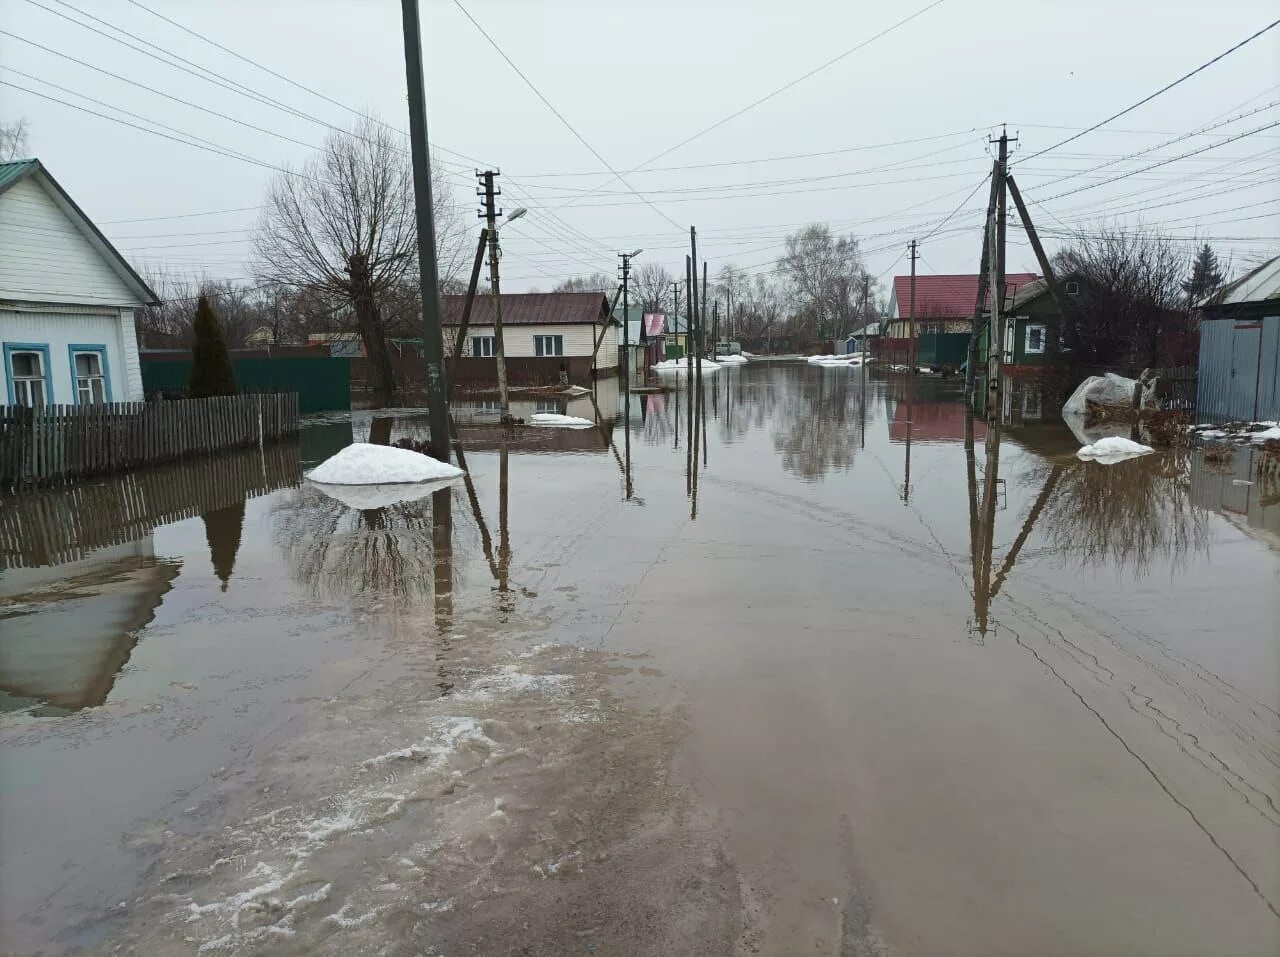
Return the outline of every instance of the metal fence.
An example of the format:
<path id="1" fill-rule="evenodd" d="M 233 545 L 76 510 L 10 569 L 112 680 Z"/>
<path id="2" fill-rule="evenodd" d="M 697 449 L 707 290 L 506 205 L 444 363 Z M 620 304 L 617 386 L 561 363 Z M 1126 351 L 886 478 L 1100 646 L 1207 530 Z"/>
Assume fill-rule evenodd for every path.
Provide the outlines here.
<path id="1" fill-rule="evenodd" d="M 0 408 L 0 487 L 11 488 L 32 485 L 49 485 L 228 449 L 258 445 L 298 433 L 298 403 L 296 394 L 230 396 L 146 403 L 115 403 L 74 406 L 54 405 L 37 408 L 13 407 Z"/>
<path id="2" fill-rule="evenodd" d="M 1207 422 L 1280 420 L 1280 317 L 1204 320 L 1201 325 L 1197 419 Z"/>

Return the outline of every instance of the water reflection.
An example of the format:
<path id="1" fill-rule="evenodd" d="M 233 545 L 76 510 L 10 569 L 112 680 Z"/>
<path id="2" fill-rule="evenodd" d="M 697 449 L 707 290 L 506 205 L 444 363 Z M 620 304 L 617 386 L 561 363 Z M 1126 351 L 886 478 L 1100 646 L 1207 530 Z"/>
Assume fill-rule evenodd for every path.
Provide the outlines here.
<path id="1" fill-rule="evenodd" d="M 990 607 L 1011 575 L 1028 542 L 1036 538 L 1035 553 L 1055 556 L 1060 564 L 1146 575 L 1158 560 L 1174 568 L 1184 567 L 1195 554 L 1207 556 L 1211 537 L 1210 512 L 1193 496 L 1197 471 L 1204 467 L 1200 454 L 1181 448 L 1110 465 L 1081 461 L 1074 456 L 1075 442 L 1058 429 L 1010 430 L 1019 435 L 1021 448 L 1043 446 L 1041 455 L 1019 458 L 1018 486 L 1035 492 L 997 569 L 994 564 L 993 547 L 997 514 L 1002 508 L 1001 443 L 1006 429 L 998 422 L 987 423 L 980 488 L 975 450 L 977 424 L 970 415 L 965 422 L 965 449 L 969 510 L 971 566 L 974 612 L 971 633 L 983 638 L 991 626 Z"/>
<path id="2" fill-rule="evenodd" d="M 806 367 L 793 370 L 817 381 L 808 388 L 787 389 L 780 401 L 773 431 L 774 448 L 781 456 L 783 468 L 808 480 L 819 480 L 829 472 L 846 470 L 852 467 L 856 450 L 861 446 L 861 433 L 866 417 L 860 385 L 850 380 L 863 374 L 842 369 L 832 374 L 825 370 Z"/>
<path id="3" fill-rule="evenodd" d="M 0 710 L 21 710 L 40 717 L 103 704 L 137 644 L 140 629 L 149 623 L 178 574 L 180 562 L 155 557 L 152 533 L 156 527 L 199 516 L 203 522 L 210 562 L 224 592 L 230 585 L 241 543 L 246 497 L 297 484 L 299 477 L 298 445 L 288 443 L 114 476 L 92 482 L 4 497 L 0 513 Z"/>
<path id="4" fill-rule="evenodd" d="M 216 575 L 221 582 L 221 591 L 226 592 L 233 572 L 241 541 L 245 510 L 244 500 L 235 504 L 203 513 L 201 517 L 203 521 L 212 564 Z"/>

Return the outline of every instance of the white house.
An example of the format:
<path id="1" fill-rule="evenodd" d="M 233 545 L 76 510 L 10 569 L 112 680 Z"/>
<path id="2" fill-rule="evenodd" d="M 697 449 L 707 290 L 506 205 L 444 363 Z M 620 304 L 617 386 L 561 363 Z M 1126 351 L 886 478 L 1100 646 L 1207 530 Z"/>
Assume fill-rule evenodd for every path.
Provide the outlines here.
<path id="1" fill-rule="evenodd" d="M 616 375 L 619 361 L 619 324 L 609 316 L 607 299 L 600 293 L 521 293 L 502 295 L 504 351 L 512 381 L 529 380 L 553 381 L 561 370 L 576 384 L 591 380 L 593 367 L 598 375 Z M 474 301 L 463 355 L 468 358 L 489 359 L 495 355 L 492 296 L 477 295 Z M 465 301 L 465 296 L 444 295 L 441 299 L 446 333 L 451 337 L 456 335 Z"/>
<path id="2" fill-rule="evenodd" d="M 143 400 L 143 392 L 134 323 L 134 310 L 157 300 L 154 293 L 37 159 L 0 164 L 0 347 L 2 351 L 4 387 L 0 394 L 0 405 L 65 405 Z"/>

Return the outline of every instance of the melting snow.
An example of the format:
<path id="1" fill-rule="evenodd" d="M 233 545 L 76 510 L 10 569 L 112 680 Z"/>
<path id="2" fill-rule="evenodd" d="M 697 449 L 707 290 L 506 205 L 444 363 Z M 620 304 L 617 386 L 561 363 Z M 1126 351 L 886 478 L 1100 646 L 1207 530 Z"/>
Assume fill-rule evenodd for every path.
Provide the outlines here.
<path id="1" fill-rule="evenodd" d="M 653 365 L 649 368 L 659 372 L 674 373 L 678 374 L 689 372 L 689 364 L 687 359 L 668 359 Z M 720 364 L 705 359 L 700 360 L 702 372 L 709 372 L 720 369 Z"/>
<path id="2" fill-rule="evenodd" d="M 463 474 L 462 470 L 423 454 L 400 448 L 364 443 L 353 443 L 326 460 L 310 472 L 307 477 L 313 482 L 334 485 L 377 485 L 426 482 L 457 478 Z"/>
<path id="3" fill-rule="evenodd" d="M 1076 452 L 1079 459 L 1086 460 L 1093 460 L 1105 465 L 1113 464 L 1124 460 L 1149 454 L 1155 450 L 1151 447 L 1137 443 L 1122 437 L 1114 436 L 1100 439 L 1091 445 L 1084 446 Z"/>
<path id="4" fill-rule="evenodd" d="M 589 420 L 583 418 L 552 413 L 534 413 L 529 420 L 530 425 L 549 427 L 584 428 L 593 427 L 594 423 Z"/>

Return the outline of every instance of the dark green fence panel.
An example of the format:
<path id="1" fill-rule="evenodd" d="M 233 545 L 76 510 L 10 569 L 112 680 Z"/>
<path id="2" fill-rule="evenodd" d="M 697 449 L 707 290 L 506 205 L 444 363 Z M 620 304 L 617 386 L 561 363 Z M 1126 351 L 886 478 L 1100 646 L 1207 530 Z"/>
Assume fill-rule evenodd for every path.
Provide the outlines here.
<path id="1" fill-rule="evenodd" d="M 959 367 L 966 360 L 969 341 L 970 337 L 968 333 L 922 333 L 918 338 L 917 359 L 919 365 Z"/>
<path id="2" fill-rule="evenodd" d="M 317 412 L 350 409 L 350 359 L 321 356 L 268 358 L 233 358 L 233 367 L 238 388 L 244 393 L 297 392 L 299 399 L 299 412 L 303 414 Z M 185 396 L 191 368 L 191 360 L 165 360 L 142 359 L 141 364 L 144 391 L 148 396 L 160 392 L 172 397 Z"/>

